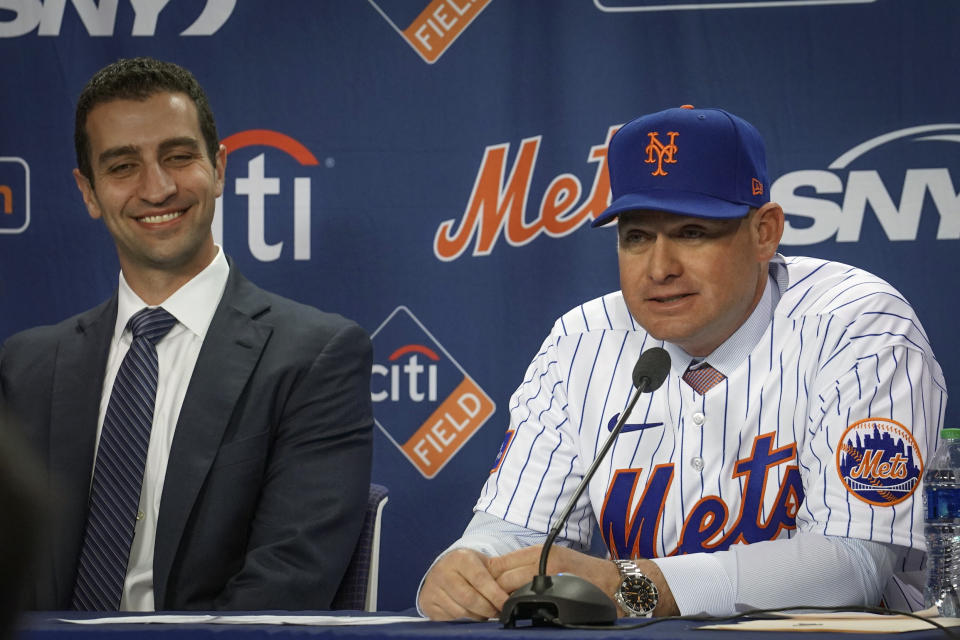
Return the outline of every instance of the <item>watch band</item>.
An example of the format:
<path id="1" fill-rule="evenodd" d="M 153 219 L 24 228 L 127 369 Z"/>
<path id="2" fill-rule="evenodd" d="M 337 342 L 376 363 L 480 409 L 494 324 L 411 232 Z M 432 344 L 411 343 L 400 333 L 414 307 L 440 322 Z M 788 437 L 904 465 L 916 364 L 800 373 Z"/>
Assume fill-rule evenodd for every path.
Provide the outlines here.
<path id="1" fill-rule="evenodd" d="M 615 599 L 617 603 L 629 617 L 651 617 L 654 610 L 659 600 L 659 590 L 650 578 L 641 571 L 634 560 L 613 560 L 620 574 L 621 582 L 615 594 Z"/>

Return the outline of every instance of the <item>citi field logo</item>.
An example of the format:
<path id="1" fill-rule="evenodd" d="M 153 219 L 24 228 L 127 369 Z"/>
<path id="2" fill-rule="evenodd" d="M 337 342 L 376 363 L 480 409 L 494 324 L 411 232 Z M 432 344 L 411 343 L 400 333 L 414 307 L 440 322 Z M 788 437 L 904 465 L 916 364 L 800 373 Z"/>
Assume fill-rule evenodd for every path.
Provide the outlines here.
<path id="1" fill-rule="evenodd" d="M 897 130 L 868 140 L 839 155 L 826 170 L 804 170 L 790 172 L 778 178 L 771 187 L 771 199 L 781 204 L 787 216 L 782 245 L 809 245 L 833 239 L 837 242 L 859 242 L 864 225 L 877 226 L 890 242 L 917 240 L 922 217 L 938 216 L 936 240 L 960 240 L 960 197 L 951 174 L 958 170 L 960 123 L 926 125 Z"/>
<path id="2" fill-rule="evenodd" d="M 414 50 L 427 64 L 432 64 L 438 60 L 484 8 L 489 4 L 490 0 L 409 0 L 405 3 L 398 3 L 394 0 L 368 0 L 375 9 Z M 405 29 L 398 26 L 406 24 Z"/>
<path id="3" fill-rule="evenodd" d="M 374 406 L 375 423 L 383 433 L 425 478 L 433 478 L 494 413 L 496 405 L 413 314 L 408 308 L 399 305 L 371 335 L 375 354 L 383 354 L 372 367 L 371 396 Z"/>
<path id="4" fill-rule="evenodd" d="M 3 0 L 0 4 L 0 37 L 19 37 L 35 32 L 39 36 L 60 36 L 65 16 L 70 15 L 68 25 L 77 18 L 89 36 L 108 37 L 125 30 L 126 24 L 121 27 L 118 23 L 118 10 L 119 0 L 101 0 L 95 3 L 90 0 L 73 0 L 69 3 L 65 0 Z M 155 35 L 160 14 L 176 3 L 180 9 L 187 8 L 186 13 L 196 15 L 195 19 L 180 32 L 180 36 L 210 36 L 217 32 L 231 16 L 237 0 L 206 0 L 205 4 L 192 0 L 177 0 L 173 3 L 168 0 L 128 0 L 134 16 L 129 34 L 133 36 L 149 37 Z M 67 5 L 72 5 L 73 11 L 67 12 Z M 175 9 L 171 14 L 179 13 Z"/>
<path id="5" fill-rule="evenodd" d="M 30 209 L 29 166 L 24 159 L 16 157 L 0 157 L 0 234 L 14 234 L 23 232 L 30 225 Z"/>
<path id="6" fill-rule="evenodd" d="M 836 451 L 837 471 L 844 485 L 850 493 L 859 499 L 872 505 L 887 506 L 902 502 L 913 494 L 922 476 L 923 464 L 916 442 L 908 429 L 896 421 L 879 418 L 869 418 L 850 425 L 841 437 Z"/>
<path id="7" fill-rule="evenodd" d="M 276 131 L 262 129 L 238 132 L 222 140 L 231 158 L 228 175 L 236 175 L 234 159 L 243 162 L 238 151 L 253 147 L 265 147 L 268 151 L 261 151 L 246 161 L 246 175 L 226 182 L 223 196 L 217 200 L 213 227 L 214 239 L 224 245 L 223 201 L 226 196 L 232 200 L 238 196 L 246 199 L 247 223 L 247 244 L 250 252 L 258 261 L 269 262 L 277 260 L 285 253 L 298 261 L 311 260 L 311 177 L 304 176 L 289 178 L 289 174 L 319 166 L 319 161 L 303 144 L 291 137 Z M 233 214 L 235 205 L 229 203 L 228 210 Z"/>
<path id="8" fill-rule="evenodd" d="M 678 150 L 675 140 L 679 132 L 671 131 L 666 134 L 669 136 L 669 143 L 665 145 L 660 141 L 658 132 L 650 132 L 647 134 L 650 141 L 645 150 L 647 157 L 644 163 L 657 165 L 656 169 L 650 174 L 654 176 L 665 176 L 669 174 L 663 168 L 663 163 L 674 164 L 677 162 L 675 155 Z"/>

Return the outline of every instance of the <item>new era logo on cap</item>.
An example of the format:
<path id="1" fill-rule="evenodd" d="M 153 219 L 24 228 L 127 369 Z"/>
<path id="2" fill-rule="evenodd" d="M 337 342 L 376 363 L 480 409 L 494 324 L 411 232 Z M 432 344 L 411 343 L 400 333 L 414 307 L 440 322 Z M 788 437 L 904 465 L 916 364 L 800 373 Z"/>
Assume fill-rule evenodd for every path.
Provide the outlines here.
<path id="1" fill-rule="evenodd" d="M 750 208 L 759 208 L 768 201 L 769 181 L 766 168 L 764 144 L 758 131 L 746 121 L 721 109 L 699 109 L 686 105 L 639 117 L 625 125 L 613 136 L 609 146 L 608 160 L 612 197 L 611 206 L 593 222 L 593 226 L 601 226 L 613 220 L 620 213 L 632 210 L 652 210 L 711 218 L 735 218 L 745 216 Z"/>

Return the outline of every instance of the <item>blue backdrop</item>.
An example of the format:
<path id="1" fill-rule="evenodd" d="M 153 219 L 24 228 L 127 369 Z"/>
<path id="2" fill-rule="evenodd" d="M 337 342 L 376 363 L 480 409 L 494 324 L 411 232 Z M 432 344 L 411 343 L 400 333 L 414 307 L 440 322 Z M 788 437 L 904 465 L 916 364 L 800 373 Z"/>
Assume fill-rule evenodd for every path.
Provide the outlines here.
<path id="1" fill-rule="evenodd" d="M 618 287 L 614 233 L 587 224 L 609 198 L 604 153 L 611 129 L 645 112 L 686 104 L 723 107 L 753 122 L 766 137 L 774 197 L 789 214 L 782 252 L 831 258 L 864 267 L 889 280 L 914 302 L 950 384 L 960 375 L 960 344 L 954 338 L 960 222 L 960 46 L 960 5 L 952 0 L 794 0 L 722 2 L 707 0 L 242 0 L 0 0 L 0 339 L 32 325 L 51 323 L 92 306 L 113 293 L 118 269 L 112 242 L 100 223 L 88 218 L 73 181 L 72 127 L 76 96 L 93 71 L 119 57 L 150 54 L 191 68 L 207 89 L 228 149 L 227 184 L 215 233 L 241 270 L 262 287 L 353 318 L 374 335 L 373 395 L 377 420 L 374 479 L 392 490 L 385 516 L 380 605 L 384 609 L 407 608 L 428 562 L 460 532 L 503 438 L 508 399 L 556 316 L 576 304 Z M 958 409 L 947 407 L 947 425 L 958 426 Z"/>

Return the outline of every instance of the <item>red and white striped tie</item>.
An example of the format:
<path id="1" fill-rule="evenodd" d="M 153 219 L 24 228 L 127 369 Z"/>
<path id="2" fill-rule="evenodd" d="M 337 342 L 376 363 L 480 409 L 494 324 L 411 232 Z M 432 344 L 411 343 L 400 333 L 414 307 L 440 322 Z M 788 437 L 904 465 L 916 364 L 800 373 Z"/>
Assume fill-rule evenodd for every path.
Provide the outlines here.
<path id="1" fill-rule="evenodd" d="M 688 368 L 681 378 L 698 394 L 703 395 L 716 385 L 724 380 L 726 376 L 708 364 L 704 363 L 696 368 Z"/>

